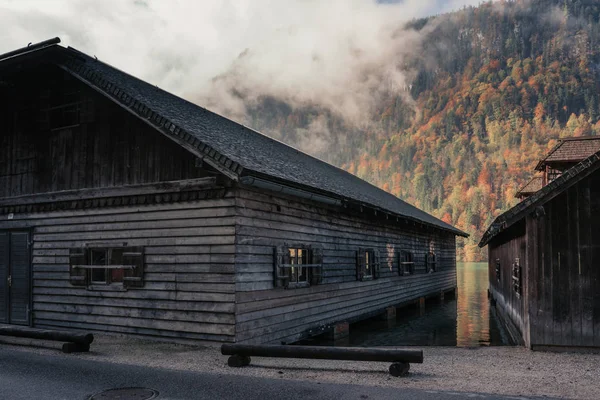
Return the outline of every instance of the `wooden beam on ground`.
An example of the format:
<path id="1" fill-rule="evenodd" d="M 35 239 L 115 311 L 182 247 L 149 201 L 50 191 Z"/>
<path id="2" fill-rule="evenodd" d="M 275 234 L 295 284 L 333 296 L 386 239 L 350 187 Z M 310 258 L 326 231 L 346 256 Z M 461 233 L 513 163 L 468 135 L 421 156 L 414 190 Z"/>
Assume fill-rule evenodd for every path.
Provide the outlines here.
<path id="1" fill-rule="evenodd" d="M 410 368 L 409 362 L 423 363 L 423 350 L 376 349 L 372 348 L 324 347 L 318 346 L 258 345 L 223 344 L 220 349 L 222 354 L 231 356 L 228 361 L 228 365 L 232 367 L 241 367 L 249 365 L 252 356 L 262 357 L 283 358 L 322 359 L 360 361 L 369 361 L 392 362 L 389 371 L 392 376 L 406 376 Z"/>
<path id="2" fill-rule="evenodd" d="M 73 332 L 39 329 L 21 326 L 11 325 L 0 325 L 0 336 L 7 336 L 37 339 L 43 340 L 60 341 L 68 342 L 82 346 L 89 346 L 94 340 L 93 334 L 87 333 L 77 333 Z"/>

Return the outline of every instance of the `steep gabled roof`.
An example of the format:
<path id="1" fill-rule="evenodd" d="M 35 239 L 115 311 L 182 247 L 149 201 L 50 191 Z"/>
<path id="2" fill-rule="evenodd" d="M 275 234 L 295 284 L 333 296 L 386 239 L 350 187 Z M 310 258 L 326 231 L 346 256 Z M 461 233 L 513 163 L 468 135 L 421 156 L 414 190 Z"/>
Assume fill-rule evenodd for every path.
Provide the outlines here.
<path id="1" fill-rule="evenodd" d="M 559 177 L 531 196 L 496 218 L 484 234 L 478 246 L 483 247 L 489 243 L 493 238 L 516 223 L 521 220 L 534 211 L 536 207 L 546 203 L 562 193 L 570 187 L 600 168 L 600 150 L 566 171 Z"/>
<path id="2" fill-rule="evenodd" d="M 543 177 L 539 176 L 536 176 L 531 179 L 527 184 L 516 193 L 515 197 L 523 196 L 527 196 L 532 194 L 538 191 L 542 188 L 543 184 Z"/>
<path id="3" fill-rule="evenodd" d="M 600 150 L 600 136 L 581 136 L 583 137 L 562 138 L 559 142 L 548 154 L 544 159 L 540 161 L 536 167 L 536 170 L 542 171 L 546 164 L 552 163 L 563 162 L 567 163 L 580 162 Z"/>
<path id="4" fill-rule="evenodd" d="M 184 147 L 202 157 L 209 164 L 233 179 L 239 180 L 242 176 L 251 176 L 289 184 L 318 193 L 326 194 L 345 201 L 361 204 L 466 237 L 467 234 L 353 175 L 253 130 L 169 93 L 76 50 L 52 44 L 32 51 L 25 49 L 24 53 L 30 56 L 33 51 L 47 54 L 51 46 L 52 53 L 47 56 L 48 60 L 99 92 L 105 95 L 128 111 L 141 118 Z M 10 60 L 20 55 L 11 55 Z M 0 59 L 0 68 L 5 61 Z"/>

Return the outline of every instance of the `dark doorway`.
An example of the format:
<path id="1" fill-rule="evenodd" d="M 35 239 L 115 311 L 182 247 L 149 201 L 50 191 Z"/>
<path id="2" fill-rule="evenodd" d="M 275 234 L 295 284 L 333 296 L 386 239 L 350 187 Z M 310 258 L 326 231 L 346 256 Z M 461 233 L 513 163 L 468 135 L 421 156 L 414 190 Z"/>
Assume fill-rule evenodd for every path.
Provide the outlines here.
<path id="1" fill-rule="evenodd" d="M 30 325 L 31 283 L 31 271 L 29 237 L 29 232 L 21 231 L 0 231 L 0 323 L 26 325 Z"/>

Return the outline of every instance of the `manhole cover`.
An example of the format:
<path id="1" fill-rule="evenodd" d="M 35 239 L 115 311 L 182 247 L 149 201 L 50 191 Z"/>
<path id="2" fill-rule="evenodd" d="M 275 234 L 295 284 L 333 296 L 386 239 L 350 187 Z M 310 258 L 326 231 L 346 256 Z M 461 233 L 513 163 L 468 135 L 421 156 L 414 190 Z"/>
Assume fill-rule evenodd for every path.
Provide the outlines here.
<path id="1" fill-rule="evenodd" d="M 145 388 L 118 388 L 116 389 L 110 389 L 99 393 L 92 396 L 89 400 L 148 400 L 156 398 L 158 396 L 158 392 L 156 390 Z"/>

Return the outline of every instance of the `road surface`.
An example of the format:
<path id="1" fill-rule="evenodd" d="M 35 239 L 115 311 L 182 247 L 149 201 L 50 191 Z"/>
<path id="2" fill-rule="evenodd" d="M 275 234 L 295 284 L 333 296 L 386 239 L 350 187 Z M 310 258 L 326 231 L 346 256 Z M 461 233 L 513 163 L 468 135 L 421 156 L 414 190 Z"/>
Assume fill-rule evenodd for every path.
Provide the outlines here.
<path id="1" fill-rule="evenodd" d="M 510 399 L 525 399 L 521 397 L 506 397 L 482 394 L 426 391 L 413 389 L 391 388 L 345 384 L 320 383 L 312 381 L 299 381 L 280 379 L 248 377 L 235 375 L 192 372 L 118 364 L 80 359 L 57 353 L 57 355 L 41 355 L 22 348 L 0 344 L 0 399 L 52 400 L 56 399 L 81 400 L 88 399 L 93 395 L 108 389 L 130 387 L 143 387 L 158 391 L 157 400 L 212 399 L 268 400 L 273 399 L 330 399 L 334 400 L 369 399 L 412 399 L 439 400 L 478 399 L 487 400 Z"/>

